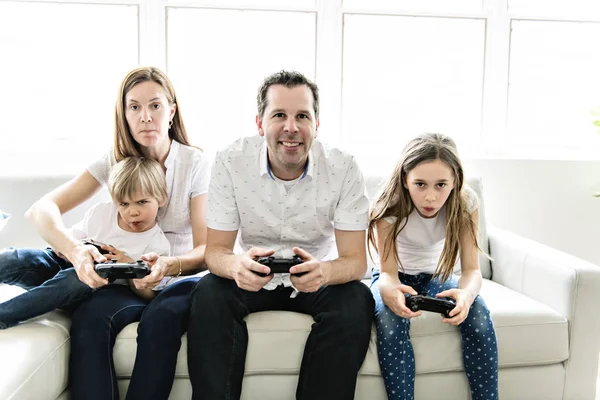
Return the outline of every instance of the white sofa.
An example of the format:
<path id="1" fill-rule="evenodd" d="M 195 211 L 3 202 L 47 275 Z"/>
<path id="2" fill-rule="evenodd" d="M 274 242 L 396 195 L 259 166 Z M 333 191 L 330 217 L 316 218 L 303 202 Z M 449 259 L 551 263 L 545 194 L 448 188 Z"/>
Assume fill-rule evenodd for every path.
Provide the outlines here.
<path id="1" fill-rule="evenodd" d="M 555 399 L 594 400 L 600 345 L 600 316 L 596 309 L 600 302 L 600 269 L 594 265 L 548 247 L 503 231 L 486 228 L 484 207 L 482 202 L 481 236 L 483 248 L 489 251 L 493 259 L 491 263 L 482 258 L 482 269 L 485 279 L 481 293 L 491 311 L 498 337 L 500 398 L 504 400 L 551 400 Z M 0 332 L 0 399 L 68 399 L 67 367 L 70 319 L 59 310 Z M 248 316 L 249 341 L 242 399 L 293 399 L 303 349 L 312 321 L 310 316 L 287 312 L 261 312 Z M 460 336 L 456 328 L 441 323 L 438 315 L 426 313 L 414 321 L 411 328 L 417 367 L 416 399 L 468 399 L 470 395 L 462 364 Z M 22 216 L 30 204 L 47 191 L 65 181 L 68 177 L 40 178 L 0 178 L 0 209 L 14 215 L 0 234 L 0 247 L 45 246 Z M 377 358 L 375 335 L 373 330 L 370 346 L 358 379 L 356 399 L 386 399 Z M 114 355 L 121 393 L 124 397 L 136 353 L 136 324 L 130 324 L 117 338 Z M 171 399 L 190 399 L 191 388 L 187 375 L 186 337 L 179 356 Z M 82 206 L 64 216 L 68 224 L 76 222 L 90 203 L 108 198 L 106 193 L 101 193 Z M 0 300 L 14 296 L 20 289 L 0 284 Z M 371 196 L 380 179 L 370 177 L 367 182 Z M 471 184 L 481 194 L 481 182 L 472 179 Z M 278 348 L 276 353 L 267 350 Z"/>

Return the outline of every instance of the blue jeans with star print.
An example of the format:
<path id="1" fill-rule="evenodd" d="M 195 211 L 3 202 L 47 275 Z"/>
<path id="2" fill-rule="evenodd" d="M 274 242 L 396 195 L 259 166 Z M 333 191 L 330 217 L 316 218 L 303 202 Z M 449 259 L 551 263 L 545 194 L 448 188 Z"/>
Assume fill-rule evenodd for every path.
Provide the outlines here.
<path id="1" fill-rule="evenodd" d="M 379 272 L 374 272 L 371 288 L 375 301 L 375 317 L 377 333 L 377 344 L 380 367 L 389 400 L 414 400 L 415 364 L 413 349 L 409 333 L 411 320 L 398 316 L 383 303 L 378 286 Z M 462 341 L 464 367 L 470 387 L 473 400 L 481 400 L 498 399 L 498 362 L 496 334 L 489 312 L 483 299 L 478 295 L 470 309 L 467 318 L 459 325 Z M 444 283 L 428 274 L 410 275 L 399 273 L 400 281 L 416 290 L 420 294 L 434 297 L 439 292 L 458 287 L 458 278 L 453 275 Z"/>

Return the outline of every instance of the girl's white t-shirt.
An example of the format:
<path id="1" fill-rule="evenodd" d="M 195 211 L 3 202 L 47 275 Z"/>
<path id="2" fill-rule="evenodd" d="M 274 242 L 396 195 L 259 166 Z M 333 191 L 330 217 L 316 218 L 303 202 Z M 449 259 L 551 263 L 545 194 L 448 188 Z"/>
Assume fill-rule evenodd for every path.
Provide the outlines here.
<path id="1" fill-rule="evenodd" d="M 408 215 L 406 224 L 399 234 L 396 240 L 398 255 L 401 262 L 402 266 L 398 266 L 400 272 L 411 275 L 416 275 L 421 273 L 434 274 L 444 246 L 446 234 L 446 206 L 445 204 L 434 218 L 423 218 L 415 209 Z M 479 203 L 476 193 L 469 187 L 465 185 L 462 190 L 466 193 L 468 211 L 471 213 L 478 209 Z M 391 224 L 395 223 L 396 217 L 388 217 L 384 220 Z"/>

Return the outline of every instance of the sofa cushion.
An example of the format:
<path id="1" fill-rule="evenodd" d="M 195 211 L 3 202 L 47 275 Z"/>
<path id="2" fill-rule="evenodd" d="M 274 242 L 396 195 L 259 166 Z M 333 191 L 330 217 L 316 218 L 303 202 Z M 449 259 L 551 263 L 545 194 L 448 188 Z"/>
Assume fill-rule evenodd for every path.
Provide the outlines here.
<path id="1" fill-rule="evenodd" d="M 69 337 L 70 319 L 64 313 L 55 311 L 6 330 L 0 330 L 0 358 L 5 361 L 0 363 L 0 398 L 15 400 L 42 399 L 56 399 L 67 387 L 68 375 Z M 24 291 L 16 287 L 0 284 L 0 302 L 7 300 Z"/>
<path id="2" fill-rule="evenodd" d="M 528 366 L 559 363 L 568 358 L 568 328 L 566 319 L 550 308 L 489 280 L 484 280 L 481 294 L 491 311 L 497 333 L 501 367 Z M 278 311 L 252 313 L 246 318 L 249 335 L 245 375 L 280 374 L 298 374 L 303 349 L 313 321 L 309 315 Z M 442 323 L 439 314 L 424 312 L 422 317 L 412 320 L 411 336 L 417 361 L 417 373 L 427 373 L 462 370 L 462 348 L 460 334 L 456 327 Z M 114 350 L 115 364 L 118 378 L 126 378 L 131 376 L 136 349 L 137 323 L 128 326 L 118 335 Z M 360 374 L 379 376 L 380 372 L 377 355 L 375 329 L 373 328 L 370 346 Z M 176 377 L 187 377 L 187 339 L 184 335 L 176 370 Z"/>

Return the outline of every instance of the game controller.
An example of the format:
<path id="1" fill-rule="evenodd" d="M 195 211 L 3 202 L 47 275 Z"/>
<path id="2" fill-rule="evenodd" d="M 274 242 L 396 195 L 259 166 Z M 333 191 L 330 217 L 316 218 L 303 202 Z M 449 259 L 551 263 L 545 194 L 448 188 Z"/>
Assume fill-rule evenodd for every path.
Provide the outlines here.
<path id="1" fill-rule="evenodd" d="M 102 246 L 106 246 L 106 244 L 87 238 L 89 239 L 84 239 L 82 240 L 83 244 L 90 245 L 91 245 L 97 248 L 101 255 L 102 254 L 106 254 L 110 253 L 108 250 L 102 249 L 101 245 Z"/>
<path id="2" fill-rule="evenodd" d="M 257 262 L 270 268 L 271 274 L 276 273 L 289 273 L 289 269 L 294 266 L 303 263 L 302 257 L 295 255 L 291 258 L 284 258 L 266 257 L 262 257 L 258 258 Z M 263 277 L 269 275 L 264 273 L 260 272 L 252 271 Z M 291 274 L 295 276 L 300 276 L 305 274 L 307 272 L 299 272 L 301 273 Z"/>
<path id="3" fill-rule="evenodd" d="M 429 297 L 421 295 L 410 295 L 406 297 L 406 306 L 414 312 L 422 310 L 425 311 L 436 312 L 441 314 L 447 318 L 451 318 L 449 314 L 450 311 L 455 308 L 455 303 L 449 300 L 442 299 Z"/>
<path id="4" fill-rule="evenodd" d="M 117 279 L 138 279 L 142 278 L 150 273 L 150 269 L 144 261 L 140 260 L 129 263 L 125 263 L 117 262 L 117 259 L 103 263 L 95 264 L 95 270 L 98 275 L 109 280 L 110 283 Z"/>

